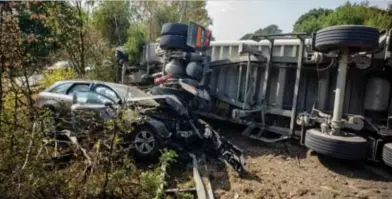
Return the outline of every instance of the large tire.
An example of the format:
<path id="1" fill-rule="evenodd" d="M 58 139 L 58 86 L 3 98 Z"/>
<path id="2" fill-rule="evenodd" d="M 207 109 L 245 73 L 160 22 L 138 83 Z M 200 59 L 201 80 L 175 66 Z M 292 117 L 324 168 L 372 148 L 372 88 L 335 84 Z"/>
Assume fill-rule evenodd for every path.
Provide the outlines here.
<path id="1" fill-rule="evenodd" d="M 305 142 L 305 146 L 310 149 L 318 153 L 340 159 L 351 160 L 362 160 L 367 158 L 367 146 L 368 148 L 367 140 L 362 137 L 356 136 L 341 136 L 329 135 L 321 132 L 317 129 L 310 129 L 306 131 Z"/>
<path id="2" fill-rule="evenodd" d="M 161 36 L 168 35 L 176 35 L 185 36 L 186 38 L 188 30 L 188 26 L 184 24 L 172 23 L 167 23 L 163 25 L 161 31 Z"/>
<path id="3" fill-rule="evenodd" d="M 342 25 L 336 26 L 329 27 L 319 30 L 316 34 L 315 42 L 315 46 L 317 50 L 323 52 L 327 52 L 335 50 L 345 49 L 349 49 L 350 52 L 356 52 L 371 51 L 377 49 L 379 44 L 379 32 L 377 29 L 369 27 L 356 25 Z"/>
<path id="4" fill-rule="evenodd" d="M 384 145 L 382 153 L 382 158 L 385 164 L 391 167 L 392 167 L 392 143 L 388 143 Z"/>
<path id="5" fill-rule="evenodd" d="M 183 50 L 186 52 L 194 52 L 195 50 L 195 49 L 186 45 L 186 36 L 172 35 L 165 35 L 160 38 L 160 48 L 164 50 L 171 49 L 178 49 Z"/>

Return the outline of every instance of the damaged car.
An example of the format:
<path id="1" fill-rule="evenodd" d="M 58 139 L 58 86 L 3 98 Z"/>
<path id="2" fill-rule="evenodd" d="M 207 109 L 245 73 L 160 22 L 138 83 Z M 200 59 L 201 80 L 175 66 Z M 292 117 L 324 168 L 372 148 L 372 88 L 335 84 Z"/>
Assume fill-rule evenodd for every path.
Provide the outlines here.
<path id="1" fill-rule="evenodd" d="M 153 159 L 159 156 L 161 149 L 166 148 L 174 149 L 180 154 L 186 154 L 191 153 L 198 154 L 203 153 L 209 156 L 220 160 L 233 168 L 241 174 L 244 170 L 245 163 L 241 150 L 220 135 L 206 122 L 190 113 L 185 105 L 175 95 L 149 95 L 140 90 L 135 87 L 103 82 L 90 82 L 88 89 L 82 90 L 68 94 L 67 99 L 71 99 L 70 107 L 62 106 L 63 110 L 69 109 L 69 113 L 65 114 L 70 116 L 70 126 L 75 134 L 89 130 L 90 131 L 99 132 L 104 130 L 104 124 L 109 121 L 114 121 L 116 131 L 119 131 L 124 145 L 130 149 L 134 157 L 141 159 Z M 102 92 L 97 92 L 96 84 L 103 85 L 107 85 L 106 89 L 111 89 L 115 95 L 109 95 Z M 45 93 L 40 95 L 39 101 L 42 108 L 46 102 L 42 98 L 49 94 Z M 119 88 L 125 89 L 119 92 Z M 70 91 L 65 91 L 66 95 Z"/>

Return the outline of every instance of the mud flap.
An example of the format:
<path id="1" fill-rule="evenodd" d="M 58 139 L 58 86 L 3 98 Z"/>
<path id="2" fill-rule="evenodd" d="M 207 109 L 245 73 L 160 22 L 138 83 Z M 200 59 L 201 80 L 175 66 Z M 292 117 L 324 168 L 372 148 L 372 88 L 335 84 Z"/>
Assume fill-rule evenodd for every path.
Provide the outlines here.
<path id="1" fill-rule="evenodd" d="M 212 139 L 213 143 L 213 153 L 218 156 L 218 159 L 227 165 L 230 166 L 241 175 L 245 172 L 245 165 L 246 165 L 242 150 L 238 147 L 227 140 L 223 137 L 219 135 L 216 131 L 213 131 L 213 133 L 210 139 Z"/>
<path id="2" fill-rule="evenodd" d="M 242 174 L 244 173 L 245 169 L 245 160 L 243 156 L 242 150 L 241 150 L 236 146 L 228 141 L 223 141 L 222 145 L 219 150 L 219 159 L 226 164 L 230 166 L 241 175 Z"/>

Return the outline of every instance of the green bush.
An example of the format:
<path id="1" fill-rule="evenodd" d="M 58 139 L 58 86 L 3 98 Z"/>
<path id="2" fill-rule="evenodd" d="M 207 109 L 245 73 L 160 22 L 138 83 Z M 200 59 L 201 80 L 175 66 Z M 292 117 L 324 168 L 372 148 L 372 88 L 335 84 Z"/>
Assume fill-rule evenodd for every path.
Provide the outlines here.
<path id="1" fill-rule="evenodd" d="M 66 69 L 61 69 L 49 70 L 43 71 L 43 80 L 40 81 L 40 85 L 45 88 L 46 88 L 50 86 L 54 83 L 58 81 L 65 80 L 73 79 L 76 77 L 76 73 L 70 68 L 64 68 Z"/>
<path id="2" fill-rule="evenodd" d="M 96 80 L 111 82 L 112 82 L 115 80 L 116 70 L 115 66 L 112 61 L 107 60 L 103 62 L 103 63 L 95 65 L 87 74 L 87 78 L 89 79 Z"/>
<path id="3" fill-rule="evenodd" d="M 64 151 L 54 145 L 43 147 L 43 140 L 48 138 L 37 128 L 33 128 L 33 124 L 39 124 L 39 114 L 30 119 L 31 110 L 25 103 L 28 99 L 26 95 L 10 91 L 3 98 L 5 111 L 2 114 L 1 130 L 0 139 L 0 186 L 1 198 L 110 198 L 162 198 L 162 188 L 164 172 L 158 164 L 154 170 L 144 170 L 137 168 L 126 150 L 120 146 L 120 140 L 114 128 L 110 128 L 101 135 L 92 133 L 87 140 L 79 142 L 91 158 L 92 165 L 86 165 L 87 160 L 81 150 L 71 147 L 75 156 L 69 163 L 55 163 L 50 158 L 55 154 Z M 48 86 L 59 80 L 73 78 L 73 72 L 57 70 L 50 72 L 45 72 L 45 77 L 41 84 Z M 176 157 L 176 153 L 172 151 L 164 151 L 159 165 L 169 166 Z M 114 125 L 110 121 L 107 125 Z"/>

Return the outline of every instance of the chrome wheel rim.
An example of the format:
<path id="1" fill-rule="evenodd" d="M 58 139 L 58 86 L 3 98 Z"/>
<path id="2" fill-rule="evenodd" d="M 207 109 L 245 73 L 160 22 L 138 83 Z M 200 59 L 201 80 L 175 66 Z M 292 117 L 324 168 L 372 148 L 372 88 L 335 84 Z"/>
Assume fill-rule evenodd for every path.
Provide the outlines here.
<path id="1" fill-rule="evenodd" d="M 148 131 L 141 131 L 137 133 L 137 134 L 134 141 L 136 150 L 140 153 L 144 154 L 148 154 L 152 152 L 155 146 L 155 139 L 152 133 Z"/>

